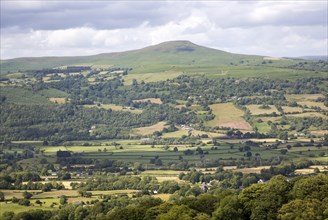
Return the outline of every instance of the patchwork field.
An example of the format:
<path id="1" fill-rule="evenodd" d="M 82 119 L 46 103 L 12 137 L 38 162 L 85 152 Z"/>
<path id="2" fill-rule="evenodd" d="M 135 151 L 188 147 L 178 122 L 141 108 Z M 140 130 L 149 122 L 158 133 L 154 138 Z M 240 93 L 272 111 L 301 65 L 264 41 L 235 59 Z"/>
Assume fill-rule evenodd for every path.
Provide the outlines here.
<path id="1" fill-rule="evenodd" d="M 195 136 L 200 135 L 200 136 L 203 135 L 208 135 L 210 139 L 211 138 L 226 137 L 226 135 L 222 133 L 207 132 L 196 130 L 192 130 L 191 134 Z"/>
<path id="2" fill-rule="evenodd" d="M 54 105 L 53 103 L 49 101 L 46 97 L 43 96 L 26 89 L 20 88 L 8 87 L 4 86 L 6 87 L 1 87 L 1 95 L 5 96 L 6 98 L 6 102 L 11 103 L 21 104 L 28 105 L 34 105 L 38 104 L 47 105 Z"/>
<path id="3" fill-rule="evenodd" d="M 233 128 L 244 130 L 252 130 L 252 128 L 249 123 L 245 121 L 243 117 L 244 113 L 243 111 L 238 109 L 231 103 L 225 103 L 221 104 L 216 104 L 208 106 L 213 110 L 213 112 L 214 116 L 215 114 L 215 118 L 212 120 L 205 123 L 209 126 L 216 127 L 214 126 Z"/>
<path id="4" fill-rule="evenodd" d="M 236 172 L 249 173 L 261 173 L 259 172 L 263 169 L 268 169 L 271 167 L 269 166 L 258 166 L 260 167 L 246 168 L 237 169 L 233 170 Z"/>
<path id="5" fill-rule="evenodd" d="M 261 108 L 262 105 L 246 105 L 246 106 L 250 111 L 252 115 L 258 115 L 269 114 L 276 113 L 277 115 L 280 114 L 276 107 L 273 105 L 268 105 L 268 108 Z"/>
<path id="6" fill-rule="evenodd" d="M 285 98 L 290 102 L 294 101 L 299 102 L 297 101 L 312 100 L 316 100 L 317 98 L 321 98 L 325 97 L 321 94 L 288 94 L 284 96 L 286 97 Z"/>
<path id="7" fill-rule="evenodd" d="M 325 115 L 321 113 L 317 112 L 305 112 L 307 113 L 293 114 L 287 115 L 290 117 L 322 117 L 320 118 L 328 119 L 328 116 Z"/>
<path id="8" fill-rule="evenodd" d="M 261 133 L 266 134 L 270 132 L 271 128 L 268 123 L 264 121 L 260 122 L 259 122 L 255 120 L 254 121 L 252 124 L 257 128 L 257 129 L 259 133 Z"/>
<path id="9" fill-rule="evenodd" d="M 286 106 L 282 106 L 283 112 L 287 114 L 290 113 L 300 113 L 304 110 L 302 108 L 298 107 L 292 107 Z"/>
<path id="10" fill-rule="evenodd" d="M 132 85 L 134 79 L 137 79 L 138 83 L 140 83 L 142 81 L 146 82 L 145 83 L 162 81 L 164 80 L 171 79 L 175 78 L 183 74 L 182 72 L 178 71 L 165 71 L 163 72 L 146 73 L 130 74 L 123 77 L 125 86 L 126 85 Z"/>
<path id="11" fill-rule="evenodd" d="M 128 107 L 119 106 L 114 104 L 104 104 L 98 105 L 94 104 L 92 105 L 83 105 L 84 107 L 91 108 L 96 108 L 111 109 L 115 111 L 126 111 L 134 113 L 139 114 L 143 112 L 143 110 L 139 109 L 132 108 Z"/>
<path id="12" fill-rule="evenodd" d="M 157 98 L 146 98 L 148 99 L 132 100 L 135 102 L 149 102 L 157 104 L 162 104 L 162 103 L 161 99 Z"/>
<path id="13" fill-rule="evenodd" d="M 49 101 L 59 104 L 65 104 L 66 102 L 66 98 L 49 98 Z"/>
<path id="14" fill-rule="evenodd" d="M 165 133 L 161 136 L 164 138 L 179 138 L 184 135 L 188 136 L 186 135 L 188 135 L 188 131 L 186 130 L 180 129 L 174 132 Z"/>
<path id="15" fill-rule="evenodd" d="M 133 129 L 133 133 L 137 134 L 138 135 L 150 135 L 154 133 L 156 131 L 161 131 L 162 129 L 166 127 L 166 122 L 160 122 L 156 124 L 151 126 L 146 127 L 142 127 Z"/>
<path id="16" fill-rule="evenodd" d="M 327 112 L 328 108 L 328 107 L 325 106 L 324 103 L 320 102 L 308 101 L 298 101 L 297 103 L 302 106 L 307 107 L 305 106 L 310 107 L 318 107 L 322 109 L 322 110 L 326 110 Z"/>

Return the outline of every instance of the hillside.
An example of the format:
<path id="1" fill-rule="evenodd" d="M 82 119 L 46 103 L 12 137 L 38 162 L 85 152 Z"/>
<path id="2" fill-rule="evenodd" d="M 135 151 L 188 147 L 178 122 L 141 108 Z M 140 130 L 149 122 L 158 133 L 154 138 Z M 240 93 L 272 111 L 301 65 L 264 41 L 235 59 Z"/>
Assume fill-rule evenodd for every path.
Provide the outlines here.
<path id="1" fill-rule="evenodd" d="M 252 63 L 262 61 L 262 57 L 258 56 L 242 55 L 230 53 L 223 51 L 200 46 L 187 41 L 171 41 L 140 49 L 123 52 L 111 53 L 107 53 L 90 56 L 70 57 L 62 57 L 18 58 L 6 60 L 1 60 L 1 72 L 4 73 L 8 71 L 29 70 L 33 69 L 52 68 L 65 65 L 88 64 L 94 64 L 109 65 L 131 67 L 137 70 L 142 69 L 152 70 L 155 69 L 166 69 L 176 65 L 177 66 L 207 66 L 228 65 L 234 62 L 238 63 L 243 60 L 246 63 Z"/>

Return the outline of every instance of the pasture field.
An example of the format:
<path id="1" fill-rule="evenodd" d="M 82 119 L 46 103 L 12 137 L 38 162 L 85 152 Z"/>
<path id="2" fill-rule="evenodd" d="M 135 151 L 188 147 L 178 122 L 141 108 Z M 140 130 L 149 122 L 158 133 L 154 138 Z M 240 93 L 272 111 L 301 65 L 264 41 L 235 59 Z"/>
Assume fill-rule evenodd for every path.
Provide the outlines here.
<path id="1" fill-rule="evenodd" d="M 307 107 L 305 106 L 310 107 L 318 107 L 322 109 L 323 110 L 328 111 L 328 107 L 325 106 L 323 102 L 306 101 L 298 101 L 297 103 L 302 106 Z"/>
<path id="2" fill-rule="evenodd" d="M 38 206 L 40 205 L 33 204 L 33 206 L 25 206 L 19 205 L 15 203 L 7 202 L 9 203 L 1 202 L 0 203 L 0 215 L 3 216 L 1 215 L 5 212 L 11 212 L 18 213 L 35 209 L 52 210 L 53 210 L 53 208 L 42 206 Z"/>
<path id="3" fill-rule="evenodd" d="M 293 114 L 289 114 L 288 117 L 320 117 L 326 119 L 328 119 L 328 116 L 325 115 L 321 113 L 317 112 L 305 112 L 307 113 Z"/>
<path id="4" fill-rule="evenodd" d="M 251 123 L 257 128 L 258 132 L 265 134 L 268 134 L 270 132 L 271 128 L 267 122 L 261 121 L 263 122 L 257 122 L 259 121 L 255 120 Z"/>
<path id="5" fill-rule="evenodd" d="M 37 199 L 54 198 L 58 198 L 64 195 L 70 197 L 74 197 L 78 196 L 78 192 L 75 190 L 53 190 L 49 192 L 43 192 L 39 194 L 33 195 L 32 199 Z"/>
<path id="6" fill-rule="evenodd" d="M 270 79 L 284 79 L 295 80 L 309 75 L 314 73 L 311 71 L 304 70 L 284 69 L 277 67 L 261 65 L 259 66 L 251 66 L 239 65 L 237 66 L 231 65 L 229 66 L 224 66 L 216 67 L 218 66 L 196 67 L 194 66 L 181 68 L 184 72 L 191 73 L 201 73 L 205 74 L 210 78 L 230 77 L 241 78 L 258 77 Z M 327 77 L 326 73 L 322 72 L 318 72 L 316 76 L 321 77 Z"/>
<path id="7" fill-rule="evenodd" d="M 56 97 L 59 98 L 64 98 L 69 97 L 69 94 L 63 91 L 56 89 L 51 88 L 49 89 L 44 89 L 37 92 L 39 94 L 42 96 L 44 96 L 48 98 Z"/>
<path id="8" fill-rule="evenodd" d="M 269 166 L 261 166 L 257 167 L 247 168 L 234 169 L 233 171 L 237 172 L 241 172 L 245 174 L 248 173 L 261 173 L 259 172 L 263 169 L 268 169 L 271 167 Z"/>
<path id="9" fill-rule="evenodd" d="M 54 103 L 61 104 L 65 104 L 66 102 L 66 98 L 59 98 L 51 97 L 53 98 L 49 98 L 49 102 L 50 101 Z"/>
<path id="10" fill-rule="evenodd" d="M 268 107 L 270 108 L 266 109 L 261 108 L 261 105 L 246 105 L 246 106 L 250 111 L 252 115 L 258 115 L 269 114 L 276 113 L 278 116 L 280 113 L 274 105 L 268 105 Z"/>
<path id="11" fill-rule="evenodd" d="M 163 200 L 164 201 L 168 201 L 170 198 L 172 194 L 154 194 L 156 195 L 151 195 L 155 198 L 159 198 Z"/>
<path id="12" fill-rule="evenodd" d="M 22 199 L 23 197 L 23 192 L 27 191 L 25 190 L 13 190 L 1 189 L 1 190 L 4 194 L 6 199 L 13 199 L 11 198 L 15 197 L 19 199 Z M 39 193 L 43 193 L 42 192 L 41 190 L 26 190 L 29 192 L 35 195 Z"/>
<path id="13" fill-rule="evenodd" d="M 321 98 L 325 97 L 321 94 L 286 94 L 285 97 L 289 102 L 296 101 L 296 102 L 300 101 L 304 101 L 304 100 L 308 101 L 315 100 L 319 98 Z"/>
<path id="14" fill-rule="evenodd" d="M 134 79 L 137 79 L 138 84 L 139 83 L 142 81 L 146 82 L 145 83 L 162 81 L 175 78 L 183 74 L 181 71 L 164 71 L 162 72 L 150 72 L 134 74 L 129 74 L 123 77 L 124 83 L 126 85 L 132 85 Z"/>
<path id="15" fill-rule="evenodd" d="M 160 98 L 145 98 L 147 99 L 133 100 L 135 102 L 148 102 L 156 104 L 162 104 L 162 102 Z"/>
<path id="16" fill-rule="evenodd" d="M 89 108 L 97 108 L 108 109 L 106 110 L 111 109 L 115 111 L 126 111 L 139 114 L 143 112 L 143 110 L 139 109 L 133 109 L 126 107 L 121 106 L 113 104 L 103 104 L 99 105 L 93 104 L 89 104 L 91 105 L 83 105 L 84 107 Z"/>
<path id="17" fill-rule="evenodd" d="M 299 107 L 292 107 L 286 106 L 282 106 L 283 111 L 285 114 L 292 113 L 299 113 L 303 112 L 303 109 Z"/>
<path id="18" fill-rule="evenodd" d="M 192 135 L 196 136 L 201 135 L 199 136 L 203 135 L 207 135 L 210 137 L 208 138 L 213 138 L 226 137 L 226 134 L 222 133 L 208 132 L 197 130 L 193 130 L 191 131 Z"/>
<path id="19" fill-rule="evenodd" d="M 206 126 L 216 127 L 214 126 L 233 128 L 250 131 L 252 128 L 249 123 L 245 121 L 243 117 L 244 113 L 243 111 L 238 109 L 231 103 L 224 103 L 222 104 L 214 104 L 209 106 L 213 111 L 213 115 L 214 113 L 215 117 L 214 119 L 206 122 Z"/>
<path id="20" fill-rule="evenodd" d="M 328 130 L 317 130 L 315 131 L 314 131 L 309 132 L 313 135 L 319 136 L 323 136 L 324 134 L 328 134 Z"/>
<path id="21" fill-rule="evenodd" d="M 150 126 L 137 128 L 133 129 L 133 133 L 138 134 L 136 135 L 141 135 L 145 136 L 146 135 L 150 135 L 154 133 L 155 131 L 159 131 L 163 130 L 163 128 L 167 127 L 166 124 L 166 122 L 160 122 L 156 124 Z"/>
<path id="22" fill-rule="evenodd" d="M 262 117 L 258 117 L 256 118 L 260 119 L 265 122 L 271 121 L 272 122 L 279 122 L 281 120 L 281 116 L 273 117 L 268 117 L 260 116 Z"/>
<path id="23" fill-rule="evenodd" d="M 186 130 L 180 129 L 178 130 L 173 132 L 165 133 L 161 136 L 164 138 L 179 138 L 183 136 L 184 135 L 188 136 L 188 133 L 190 133 Z"/>
<path id="24" fill-rule="evenodd" d="M 179 156 L 182 156 L 184 160 L 192 162 L 200 162 L 200 155 L 196 154 L 192 155 L 185 155 L 184 152 L 189 149 L 195 151 L 198 146 L 191 147 L 189 144 L 179 145 L 174 144 L 170 145 L 166 148 L 162 145 L 141 144 L 143 140 L 122 140 L 120 141 L 115 141 L 120 145 L 116 146 L 111 142 L 90 142 L 91 146 L 73 145 L 75 146 L 40 146 L 40 150 L 44 151 L 43 156 L 49 161 L 54 159 L 55 155 L 58 150 L 67 150 L 75 153 L 79 153 L 81 157 L 95 159 L 106 159 L 130 162 L 139 162 L 143 164 L 149 164 L 151 159 L 157 156 L 161 159 L 164 165 L 165 165 L 171 162 L 179 162 Z M 200 147 L 209 153 L 204 156 L 204 160 L 210 160 L 214 159 L 227 160 L 245 158 L 245 152 L 240 152 L 237 147 L 241 145 L 240 140 L 226 140 L 224 141 L 218 141 L 222 144 L 216 149 L 212 149 L 213 144 L 209 144 Z M 327 147 L 323 147 L 319 149 L 312 147 L 291 148 L 288 153 L 283 156 L 290 158 L 298 158 L 300 157 L 312 159 L 313 155 L 318 156 L 320 152 L 328 151 Z M 280 146 L 277 150 L 273 149 L 267 149 L 263 147 L 257 147 L 253 146 L 252 151 L 253 156 L 257 153 L 259 153 L 263 159 L 267 159 L 280 156 Z M 181 137 L 183 135 L 188 135 L 188 131 L 184 130 L 180 130 L 175 132 L 164 133 L 162 137 L 165 138 L 172 134 L 177 137 Z M 249 139 L 255 142 L 266 143 L 264 145 L 272 143 L 276 143 L 276 138 L 271 139 Z M 202 142 L 206 144 L 210 139 L 202 139 Z M 293 145 L 294 141 L 292 140 L 287 143 Z M 176 152 L 173 151 L 174 147 L 177 147 L 178 151 Z M 304 143 L 308 143 L 308 139 L 304 139 Z M 303 140 L 301 139 L 297 139 L 297 143 Z M 281 146 L 285 149 L 286 144 Z M 234 148 L 231 148 L 231 144 L 233 144 Z M 36 166 L 37 164 L 32 164 L 32 166 Z M 319 139 L 315 139 L 317 142 Z M 36 163 L 40 163 L 37 160 Z"/>
<path id="25" fill-rule="evenodd" d="M 141 173 L 142 176 L 157 176 L 155 177 L 160 176 L 177 176 L 183 171 L 169 170 L 146 170 Z"/>
<path id="26" fill-rule="evenodd" d="M 45 97 L 26 89 L 15 87 L 16 88 L 12 87 L 6 86 L 5 87 L 1 87 L 1 95 L 5 96 L 6 98 L 6 102 L 11 103 L 27 105 L 55 105 Z"/>
<path id="27" fill-rule="evenodd" d="M 310 174 L 315 172 L 315 168 L 318 168 L 320 172 L 327 171 L 328 169 L 328 167 L 326 166 L 310 166 L 309 168 L 299 169 L 295 170 L 295 173 L 298 174 Z"/>

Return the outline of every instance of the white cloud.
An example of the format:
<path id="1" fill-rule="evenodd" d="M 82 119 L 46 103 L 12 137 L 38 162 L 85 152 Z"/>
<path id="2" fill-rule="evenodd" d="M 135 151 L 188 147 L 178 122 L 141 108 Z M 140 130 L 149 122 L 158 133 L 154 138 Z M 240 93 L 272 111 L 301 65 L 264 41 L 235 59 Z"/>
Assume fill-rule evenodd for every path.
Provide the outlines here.
<path id="1" fill-rule="evenodd" d="M 39 1 L 30 4 L 20 1 L 12 1 L 12 4 L 6 4 L 1 14 L 1 20 L 4 25 L 1 30 L 1 59 L 23 56 L 38 56 L 85 55 L 134 49 L 171 40 L 189 40 L 198 44 L 237 53 L 282 56 L 320 55 L 327 54 L 327 10 L 325 1 L 281 1 L 277 2 L 267 1 L 234 1 L 170 2 L 104 2 L 100 1 L 90 2 L 82 2 L 72 1 L 65 3 L 58 1 L 49 2 Z M 18 17 L 8 15 L 19 10 Z"/>

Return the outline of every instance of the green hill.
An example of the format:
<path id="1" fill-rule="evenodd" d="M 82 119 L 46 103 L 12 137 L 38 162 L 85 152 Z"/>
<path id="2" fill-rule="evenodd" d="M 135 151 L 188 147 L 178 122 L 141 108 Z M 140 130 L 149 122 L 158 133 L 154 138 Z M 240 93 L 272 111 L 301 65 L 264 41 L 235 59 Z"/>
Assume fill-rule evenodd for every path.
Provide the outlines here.
<path id="1" fill-rule="evenodd" d="M 192 43 L 188 41 L 171 41 L 148 47 L 142 49 L 113 53 L 107 53 L 90 56 L 63 57 L 18 58 L 6 60 L 1 60 L 1 72 L 5 73 L 9 71 L 14 72 L 20 70 L 26 70 L 59 67 L 57 66 L 84 64 L 92 64 L 109 65 L 131 67 L 135 69 L 135 71 L 158 71 L 176 66 L 206 66 L 229 65 L 232 63 L 250 63 L 259 62 L 264 57 L 256 56 L 242 55 L 230 53 L 224 51 L 203 47 Z"/>

